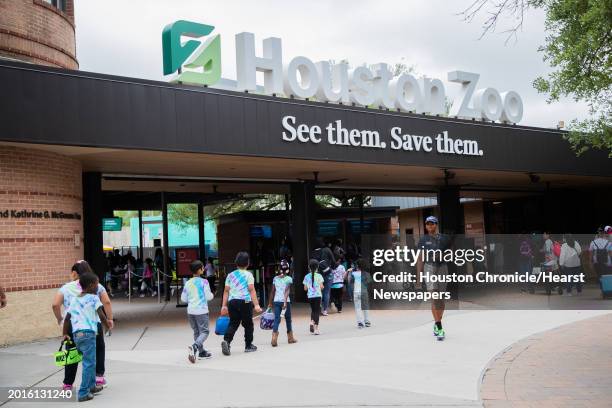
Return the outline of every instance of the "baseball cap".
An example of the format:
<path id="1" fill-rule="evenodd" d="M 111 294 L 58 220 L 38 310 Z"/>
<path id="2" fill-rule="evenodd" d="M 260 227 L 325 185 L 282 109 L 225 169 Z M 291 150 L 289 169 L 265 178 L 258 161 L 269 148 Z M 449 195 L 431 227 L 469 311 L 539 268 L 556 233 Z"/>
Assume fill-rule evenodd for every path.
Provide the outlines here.
<path id="1" fill-rule="evenodd" d="M 438 224 L 438 219 L 434 216 L 428 216 L 425 221 L 427 223 L 431 223 Z"/>
<path id="2" fill-rule="evenodd" d="M 604 232 L 608 234 L 612 234 L 612 226 L 608 226 L 610 225 L 606 226 L 605 225 Z"/>

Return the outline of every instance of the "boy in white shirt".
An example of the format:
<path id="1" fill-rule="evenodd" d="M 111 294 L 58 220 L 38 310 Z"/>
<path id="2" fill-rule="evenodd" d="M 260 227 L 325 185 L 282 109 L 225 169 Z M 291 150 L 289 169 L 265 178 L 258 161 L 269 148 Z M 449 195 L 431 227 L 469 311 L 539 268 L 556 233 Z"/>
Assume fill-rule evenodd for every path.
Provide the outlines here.
<path id="1" fill-rule="evenodd" d="M 203 343 L 208 338 L 209 332 L 209 318 L 208 301 L 212 300 L 214 296 L 210 289 L 209 282 L 201 277 L 204 271 L 204 266 L 201 261 L 197 260 L 190 264 L 190 268 L 194 276 L 186 282 L 181 295 L 181 300 L 188 305 L 187 310 L 189 323 L 192 328 L 194 341 L 193 345 L 189 347 L 188 361 L 195 364 L 196 358 L 209 358 L 213 355 L 203 348 Z"/>

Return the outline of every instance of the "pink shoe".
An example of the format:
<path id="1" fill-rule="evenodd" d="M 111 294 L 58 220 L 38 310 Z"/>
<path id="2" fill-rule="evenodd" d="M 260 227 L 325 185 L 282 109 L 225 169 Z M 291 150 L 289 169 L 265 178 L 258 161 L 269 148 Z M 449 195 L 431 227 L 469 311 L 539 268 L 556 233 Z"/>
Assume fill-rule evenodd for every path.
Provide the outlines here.
<path id="1" fill-rule="evenodd" d="M 62 386 L 62 390 L 64 391 L 68 391 L 68 390 L 72 391 L 73 387 L 71 384 L 63 384 Z"/>
<path id="2" fill-rule="evenodd" d="M 107 384 L 107 383 L 104 376 L 96 376 L 96 386 L 106 386 Z"/>

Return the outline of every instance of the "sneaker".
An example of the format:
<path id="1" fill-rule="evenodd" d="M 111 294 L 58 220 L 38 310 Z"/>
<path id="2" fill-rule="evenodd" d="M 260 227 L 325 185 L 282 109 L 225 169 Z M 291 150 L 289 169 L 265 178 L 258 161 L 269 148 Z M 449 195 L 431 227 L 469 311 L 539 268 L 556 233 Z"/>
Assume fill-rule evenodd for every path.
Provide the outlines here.
<path id="1" fill-rule="evenodd" d="M 436 336 L 437 336 L 439 331 L 436 324 L 434 322 L 433 331 L 433 335 Z"/>
<path id="2" fill-rule="evenodd" d="M 139 296 L 140 298 L 144 298 L 146 296 L 144 294 L 140 294 Z"/>
<path id="3" fill-rule="evenodd" d="M 359 330 L 360 329 L 363 329 L 365 327 L 363 323 L 359 322 L 357 326 Z"/>
<path id="4" fill-rule="evenodd" d="M 328 316 L 328 312 L 325 310 L 321 312 L 322 316 Z"/>
<path id="5" fill-rule="evenodd" d="M 252 344 L 245 347 L 245 353 L 252 352 L 253 352 L 257 351 L 257 347 L 254 345 Z"/>
<path id="6" fill-rule="evenodd" d="M 95 394 L 96 394 L 102 391 L 104 387 L 96 385 L 90 389 L 90 393 Z"/>
<path id="7" fill-rule="evenodd" d="M 82 402 L 91 400 L 95 397 L 94 396 L 92 393 L 88 393 L 87 395 L 78 398 L 78 402 Z"/>
<path id="8" fill-rule="evenodd" d="M 199 352 L 198 357 L 200 359 L 207 359 L 212 357 L 212 353 L 211 353 L 204 349 L 201 349 L 203 350 Z"/>
<path id="9" fill-rule="evenodd" d="M 69 384 L 65 384 L 65 382 L 62 386 L 62 390 L 64 391 L 68 391 L 68 390 L 72 391 L 73 389 L 73 385 Z"/>
<path id="10" fill-rule="evenodd" d="M 443 328 L 442 328 L 438 330 L 436 336 L 438 341 L 443 341 L 445 338 L 445 332 Z"/>
<path id="11" fill-rule="evenodd" d="M 314 330 L 314 335 L 320 335 L 320 332 L 318 326 L 316 326 Z"/>
<path id="12" fill-rule="evenodd" d="M 223 355 L 229 356 L 231 353 L 230 349 L 230 345 L 227 341 L 223 340 L 221 344 L 222 350 Z"/>
<path id="13" fill-rule="evenodd" d="M 195 363 L 198 350 L 197 346 L 196 344 L 192 344 L 194 345 L 188 347 L 189 352 L 188 353 L 188 359 L 192 364 Z"/>
<path id="14" fill-rule="evenodd" d="M 342 313 L 342 310 L 337 310 L 337 313 Z"/>
<path id="15" fill-rule="evenodd" d="M 314 324 L 312 321 L 309 328 L 310 333 L 314 333 Z"/>
<path id="16" fill-rule="evenodd" d="M 365 321 L 365 327 L 371 327 L 371 322 L 369 321 Z"/>
<path id="17" fill-rule="evenodd" d="M 157 292 L 153 292 L 151 296 L 152 297 L 153 297 L 157 296 Z"/>
<path id="18" fill-rule="evenodd" d="M 102 386 L 106 386 L 107 384 L 107 382 L 104 376 L 96 376 L 96 385 Z"/>

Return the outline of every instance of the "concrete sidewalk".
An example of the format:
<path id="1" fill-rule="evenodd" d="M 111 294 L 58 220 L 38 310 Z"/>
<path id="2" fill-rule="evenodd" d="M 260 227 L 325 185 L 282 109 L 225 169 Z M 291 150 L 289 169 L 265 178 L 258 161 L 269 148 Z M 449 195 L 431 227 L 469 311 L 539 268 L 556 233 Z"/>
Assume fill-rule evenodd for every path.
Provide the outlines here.
<path id="1" fill-rule="evenodd" d="M 525 337 L 569 323 L 610 313 L 606 311 L 450 311 L 445 320 L 448 340 L 438 343 L 432 335 L 429 311 L 372 311 L 372 328 L 357 330 L 350 303 L 343 313 L 321 318 L 321 337 L 308 334 L 308 311 L 305 305 L 297 305 L 294 315 L 294 327 L 299 343 L 289 346 L 281 333 L 279 348 L 269 346 L 270 333 L 255 329 L 255 343 L 260 349 L 255 353 L 244 354 L 241 330 L 236 335 L 230 357 L 221 355 L 220 338 L 212 334 L 206 344 L 215 357 L 190 365 L 185 356 L 192 335 L 185 318 L 185 309 L 176 309 L 173 304 L 163 305 L 136 302 L 128 307 L 117 304 L 119 323 L 113 335 L 107 338 L 107 377 L 110 385 L 88 405 L 95 406 L 110 404 L 117 407 L 147 405 L 151 407 L 164 406 L 252 407 L 387 406 L 468 407 L 481 406 L 479 391 L 481 375 L 492 359 L 503 350 Z M 0 351 L 0 386 L 58 386 L 61 382 L 63 373 L 55 368 L 50 356 L 57 348 L 57 341 L 46 341 L 10 347 Z M 27 407 L 35 404 L 10 402 L 3 406 Z"/>

